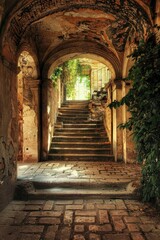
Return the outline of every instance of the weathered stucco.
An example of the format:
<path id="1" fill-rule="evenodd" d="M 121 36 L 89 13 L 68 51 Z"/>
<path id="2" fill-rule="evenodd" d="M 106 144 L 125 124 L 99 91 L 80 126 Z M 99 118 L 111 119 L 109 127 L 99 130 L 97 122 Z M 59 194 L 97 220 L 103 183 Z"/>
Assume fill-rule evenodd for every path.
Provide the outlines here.
<path id="1" fill-rule="evenodd" d="M 0 59 L 0 197 L 0 210 L 12 199 L 13 195 L 16 178 L 16 167 L 17 155 L 18 143 L 17 139 L 18 135 L 17 128 L 17 103 L 16 96 L 17 90 L 16 85 L 14 82 L 16 78 L 16 75 L 14 67 Z"/>

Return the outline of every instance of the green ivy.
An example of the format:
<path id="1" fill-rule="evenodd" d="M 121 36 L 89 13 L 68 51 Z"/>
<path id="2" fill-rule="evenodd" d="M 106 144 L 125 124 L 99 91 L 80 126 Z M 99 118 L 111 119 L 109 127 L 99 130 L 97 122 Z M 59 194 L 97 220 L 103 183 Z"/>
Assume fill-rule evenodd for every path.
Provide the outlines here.
<path id="1" fill-rule="evenodd" d="M 154 33 L 147 41 L 141 41 L 136 49 L 130 57 L 132 57 L 134 61 L 134 66 L 130 69 L 128 77 L 124 81 L 131 81 L 132 87 L 126 96 L 122 98 L 119 102 L 117 101 L 112 102 L 109 106 L 110 108 L 114 107 L 115 108 L 125 104 L 128 106 L 128 110 L 131 114 L 131 116 L 127 122 L 118 126 L 121 128 L 126 128 L 132 130 L 133 138 L 135 142 L 137 151 L 137 158 L 138 162 L 142 163 L 142 180 L 141 184 L 142 190 L 142 197 L 144 201 L 151 201 L 152 199 L 156 199 L 160 197 L 160 43 L 156 43 Z"/>
<path id="2" fill-rule="evenodd" d="M 80 62 L 79 59 L 71 59 L 63 64 L 63 69 L 64 73 L 63 76 L 66 87 L 66 93 L 68 98 L 75 99 L 75 86 L 77 81 L 77 77 L 78 79 L 79 77 L 81 82 L 82 80 L 85 75 L 87 83 L 89 82 L 90 84 L 89 77 L 89 76 L 83 74 L 83 67 Z"/>
<path id="3" fill-rule="evenodd" d="M 51 74 L 51 79 L 53 83 L 54 88 L 57 84 L 57 81 L 60 77 L 63 71 L 63 68 L 61 67 L 57 67 L 54 71 L 52 75 Z"/>

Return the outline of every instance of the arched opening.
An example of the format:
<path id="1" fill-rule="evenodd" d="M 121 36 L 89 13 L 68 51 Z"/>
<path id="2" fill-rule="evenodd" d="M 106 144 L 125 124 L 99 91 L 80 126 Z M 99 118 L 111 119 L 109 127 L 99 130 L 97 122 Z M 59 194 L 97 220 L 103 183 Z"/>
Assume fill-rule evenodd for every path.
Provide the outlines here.
<path id="1" fill-rule="evenodd" d="M 37 161 L 38 159 L 39 146 L 38 139 L 38 132 L 39 126 L 38 128 L 39 114 L 39 102 L 38 89 L 37 72 L 36 65 L 34 59 L 28 51 L 22 51 L 18 59 L 18 73 L 17 77 L 18 85 L 18 129 L 19 133 L 18 140 L 18 161 L 24 161 L 22 162 L 31 161 Z"/>
<path id="2" fill-rule="evenodd" d="M 97 60 L 91 58 L 83 57 L 82 56 L 78 58 L 69 59 L 71 60 L 66 61 L 54 69 L 54 70 L 50 78 L 52 79 L 54 87 L 55 85 L 59 87 L 59 81 L 61 78 L 61 92 L 62 90 L 61 96 L 64 95 L 62 99 L 59 101 L 74 100 L 88 100 L 92 99 L 92 96 L 101 91 L 105 88 L 107 83 L 111 80 L 111 72 L 107 66 Z"/>
<path id="3" fill-rule="evenodd" d="M 61 52 L 62 56 L 60 57 L 58 52 L 56 60 L 56 54 L 54 54 L 45 62 L 44 71 L 44 79 L 42 83 L 42 155 L 41 159 L 46 160 L 48 155 L 52 140 L 54 132 L 56 121 L 58 114 L 58 109 L 62 104 L 68 100 L 96 100 L 99 107 L 101 103 L 98 103 L 99 100 L 103 94 L 107 95 L 106 86 L 114 80 L 117 73 L 117 76 L 120 73 L 115 71 L 119 69 L 117 58 L 114 62 L 116 67 L 114 68 L 112 64 L 108 59 L 101 56 L 101 54 L 83 53 L 83 48 L 81 53 L 73 52 L 76 49 L 72 48 L 72 53 L 65 54 L 70 51 L 71 46 L 69 49 L 65 49 L 65 52 Z M 77 61 L 81 69 L 81 74 L 76 72 L 75 76 L 78 80 L 84 77 L 89 77 L 89 86 L 88 97 L 85 99 L 83 95 L 81 96 L 81 92 L 84 92 L 84 85 L 82 84 L 80 90 L 80 85 L 76 80 L 74 83 L 74 98 L 68 98 L 67 93 L 67 83 L 65 78 L 66 76 L 65 71 L 71 72 L 71 68 L 64 67 L 71 61 Z M 79 89 L 78 94 L 76 88 L 78 84 Z M 111 117 L 110 122 L 106 124 L 111 125 Z M 85 70 L 87 65 L 87 71 Z M 105 109 L 104 112 L 105 115 Z"/>

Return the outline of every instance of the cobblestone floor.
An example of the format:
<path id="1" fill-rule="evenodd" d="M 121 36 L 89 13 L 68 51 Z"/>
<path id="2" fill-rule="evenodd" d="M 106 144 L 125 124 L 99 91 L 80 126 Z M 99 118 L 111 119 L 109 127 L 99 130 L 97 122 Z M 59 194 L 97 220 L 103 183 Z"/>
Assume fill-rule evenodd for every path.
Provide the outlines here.
<path id="1" fill-rule="evenodd" d="M 7 208 L 0 213 L 0 240 L 160 240 L 160 219 L 156 211 L 149 205 L 144 204 L 136 200 L 126 200 L 116 199 L 112 200 L 96 199 L 80 199 L 76 200 L 35 201 L 29 201 L 25 202 L 19 201 L 14 201 L 9 204 Z"/>
<path id="2" fill-rule="evenodd" d="M 156 210 L 149 205 L 141 203 L 137 200 L 131 200 L 96 198 L 81 198 L 79 199 L 65 200 L 48 200 L 12 201 L 0 214 L 0 240 L 160 240 L 160 218 Z M 118 163 L 95 162 L 91 163 L 83 162 L 45 162 L 41 163 L 19 164 L 18 169 L 18 178 L 21 180 L 34 180 L 47 181 L 51 179 L 55 181 L 85 181 L 106 182 L 113 178 L 118 181 L 126 179 L 140 179 L 140 167 L 137 165 Z"/>

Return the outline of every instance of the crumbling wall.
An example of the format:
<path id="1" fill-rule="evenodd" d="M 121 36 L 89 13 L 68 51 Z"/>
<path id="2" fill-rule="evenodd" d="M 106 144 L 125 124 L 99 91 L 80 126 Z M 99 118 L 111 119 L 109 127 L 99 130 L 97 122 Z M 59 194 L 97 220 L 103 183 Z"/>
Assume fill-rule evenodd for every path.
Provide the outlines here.
<path id="1" fill-rule="evenodd" d="M 0 211 L 13 197 L 16 178 L 16 167 L 18 143 L 18 138 L 17 117 L 17 101 L 16 97 L 17 97 L 16 74 L 16 68 L 8 62 L 1 57 L 0 60 Z"/>

